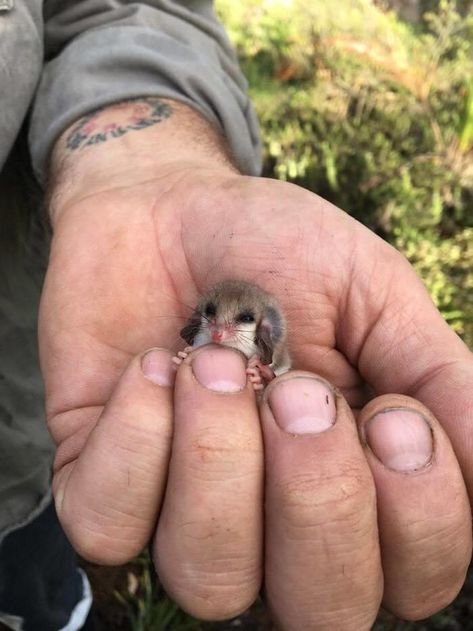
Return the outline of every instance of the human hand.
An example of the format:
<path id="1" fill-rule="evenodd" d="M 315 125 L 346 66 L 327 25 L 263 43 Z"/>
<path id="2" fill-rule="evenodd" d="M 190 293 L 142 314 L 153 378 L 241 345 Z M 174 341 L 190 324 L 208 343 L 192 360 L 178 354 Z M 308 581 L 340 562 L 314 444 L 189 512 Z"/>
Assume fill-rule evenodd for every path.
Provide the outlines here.
<path id="1" fill-rule="evenodd" d="M 385 577 L 385 605 L 403 617 L 422 617 L 445 605 L 461 586 L 471 551 L 470 516 L 463 482 L 447 438 L 422 404 L 430 409 L 450 435 L 467 484 L 472 489 L 473 467 L 469 460 L 472 395 L 467 389 L 473 375 L 471 355 L 441 319 L 415 275 L 399 254 L 341 211 L 306 191 L 280 182 L 238 176 L 228 165 L 192 155 L 183 163 L 170 163 L 160 170 L 127 168 L 110 175 L 80 167 L 72 186 L 62 187 L 52 206 L 54 241 L 41 310 L 40 347 L 46 387 L 49 426 L 58 445 L 54 489 L 60 519 L 78 552 L 100 563 L 121 563 L 133 557 L 152 537 L 160 514 L 155 549 L 158 572 L 178 602 L 200 618 L 231 616 L 250 604 L 261 586 L 263 526 L 263 451 L 257 409 L 251 387 L 224 397 L 195 384 L 193 362 L 208 349 L 193 353 L 179 370 L 173 401 L 172 388 L 151 381 L 172 382 L 170 355 L 159 353 L 161 369 L 148 356 L 131 358 L 151 346 L 171 347 L 196 295 L 216 281 L 232 277 L 257 282 L 278 296 L 288 316 L 293 366 L 319 374 L 338 387 L 348 401 L 332 391 L 336 423 L 325 432 L 293 437 L 278 425 L 277 404 L 270 399 L 294 372 L 270 384 L 261 411 L 266 463 L 265 592 L 274 616 L 283 628 L 368 628 L 377 612 L 382 590 L 381 559 Z M 386 408 L 408 406 L 430 419 L 434 434 L 432 462 L 419 473 L 401 474 L 381 465 L 373 452 L 386 459 L 396 440 L 378 418 L 368 433 L 372 450 L 360 446 L 349 405 L 356 411 L 368 401 L 369 390 L 376 395 L 393 392 L 412 395 L 419 402 L 392 397 L 373 400 L 358 416 L 361 425 Z M 405 439 L 421 445 L 420 458 L 429 459 L 429 435 L 415 428 Z M 379 537 L 377 531 L 375 493 L 378 501 Z M 153 368 L 147 379 L 141 367 Z"/>

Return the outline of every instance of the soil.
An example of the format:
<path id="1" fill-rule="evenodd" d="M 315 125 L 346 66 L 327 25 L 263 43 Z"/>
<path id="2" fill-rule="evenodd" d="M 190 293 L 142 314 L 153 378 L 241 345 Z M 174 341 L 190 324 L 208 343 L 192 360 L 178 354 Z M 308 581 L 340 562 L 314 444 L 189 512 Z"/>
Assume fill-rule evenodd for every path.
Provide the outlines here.
<path id="1" fill-rule="evenodd" d="M 88 575 L 94 594 L 94 620 L 97 631 L 132 631 L 126 608 L 116 596 L 116 592 L 124 594 L 127 590 L 130 572 L 140 571 L 138 565 L 133 564 L 117 567 L 102 567 L 83 562 L 82 564 Z M 473 566 L 462 590 L 456 600 L 446 609 L 425 621 L 415 622 L 402 621 L 385 612 L 381 612 L 372 631 L 473 631 Z M 236 618 L 228 621 L 215 623 L 200 623 L 195 631 L 274 631 L 262 601 L 258 601 L 252 608 Z M 0 631 L 8 631 L 8 628 L 0 623 Z M 156 628 L 143 631 L 162 631 Z"/>
<path id="2" fill-rule="evenodd" d="M 89 577 L 94 593 L 94 607 L 97 631 L 132 631 L 125 607 L 116 597 L 115 592 L 126 593 L 128 577 L 130 571 L 136 570 L 136 566 L 132 565 L 110 568 L 95 566 L 85 563 L 83 565 Z M 469 573 L 465 584 L 457 599 L 446 609 L 425 621 L 415 622 L 408 622 L 400 620 L 388 613 L 381 612 L 372 631 L 473 631 L 473 566 Z M 259 600 L 252 608 L 236 618 L 228 621 L 215 623 L 200 623 L 195 631 L 274 631 L 263 604 Z M 149 631 L 162 631 L 159 629 L 149 629 Z"/>

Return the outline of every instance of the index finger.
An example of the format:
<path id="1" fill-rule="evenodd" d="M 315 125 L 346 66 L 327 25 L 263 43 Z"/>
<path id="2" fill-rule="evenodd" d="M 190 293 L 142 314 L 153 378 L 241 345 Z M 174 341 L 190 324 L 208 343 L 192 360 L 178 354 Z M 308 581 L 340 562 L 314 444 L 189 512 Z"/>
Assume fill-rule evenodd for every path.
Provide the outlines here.
<path id="1" fill-rule="evenodd" d="M 249 607 L 257 597 L 262 577 L 263 483 L 263 448 L 258 411 L 253 390 L 246 377 L 246 359 L 234 349 L 206 346 L 193 351 L 180 367 L 176 378 L 174 404 L 174 435 L 165 500 L 160 516 L 154 547 L 154 560 L 159 577 L 169 594 L 188 612 L 201 619 L 218 619 L 232 617 Z"/>

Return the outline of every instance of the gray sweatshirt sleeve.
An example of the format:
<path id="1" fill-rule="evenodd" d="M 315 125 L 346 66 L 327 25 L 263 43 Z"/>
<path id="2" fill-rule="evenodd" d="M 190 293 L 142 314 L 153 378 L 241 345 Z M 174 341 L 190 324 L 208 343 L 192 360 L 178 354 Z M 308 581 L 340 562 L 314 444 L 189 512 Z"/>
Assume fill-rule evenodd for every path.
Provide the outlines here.
<path id="1" fill-rule="evenodd" d="M 56 138 L 78 118 L 98 108 L 115 102 L 142 96 L 155 96 L 175 99 L 191 106 L 220 128 L 226 138 L 237 164 L 243 173 L 258 175 L 261 167 L 260 146 L 256 117 L 246 92 L 246 82 L 240 71 L 235 54 L 222 26 L 215 17 L 211 0 L 150 0 L 146 2 L 129 2 L 124 0 L 44 0 L 45 65 L 33 107 L 30 128 L 30 146 L 35 172 L 40 181 L 45 182 L 49 155 Z"/>

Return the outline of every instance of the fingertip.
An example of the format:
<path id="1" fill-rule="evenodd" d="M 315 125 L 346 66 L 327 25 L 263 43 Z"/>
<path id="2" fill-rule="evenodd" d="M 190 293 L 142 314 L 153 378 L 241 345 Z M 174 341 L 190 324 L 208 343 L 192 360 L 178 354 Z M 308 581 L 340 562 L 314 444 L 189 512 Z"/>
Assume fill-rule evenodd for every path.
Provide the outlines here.
<path id="1" fill-rule="evenodd" d="M 191 366 L 193 374 L 199 383 L 207 389 L 216 392 L 229 394 L 239 392 L 243 390 L 247 384 L 246 363 L 241 353 L 227 347 L 215 346 L 208 346 L 203 348 L 201 352 L 195 354 L 191 360 Z"/>
<path id="2" fill-rule="evenodd" d="M 337 413 L 336 398 L 332 386 L 325 380 L 309 373 L 296 372 L 285 374 L 282 378 L 274 380 L 267 388 L 264 395 L 264 401 L 267 405 L 277 426 L 285 432 L 291 434 L 318 434 L 331 428 L 335 424 Z"/>
<path id="3" fill-rule="evenodd" d="M 361 441 L 369 453 L 369 457 L 373 456 L 383 466 L 393 471 L 404 473 L 412 473 L 423 469 L 431 465 L 436 457 L 439 445 L 439 440 L 450 448 L 446 435 L 433 415 L 422 403 L 406 395 L 388 394 L 376 398 L 369 402 L 359 413 L 357 419 Z"/>
<path id="4" fill-rule="evenodd" d="M 431 464 L 433 453 L 433 430 L 426 417 L 415 410 L 404 408 L 387 408 L 373 416 L 364 424 L 364 432 L 368 445 L 376 457 L 387 467 L 393 470 L 407 473 L 413 471 L 417 471 Z"/>
<path id="5" fill-rule="evenodd" d="M 140 357 L 141 369 L 146 379 L 157 385 L 165 387 L 170 387 L 174 385 L 176 372 L 172 354 L 169 350 L 163 348 L 156 347 L 146 350 Z"/>

